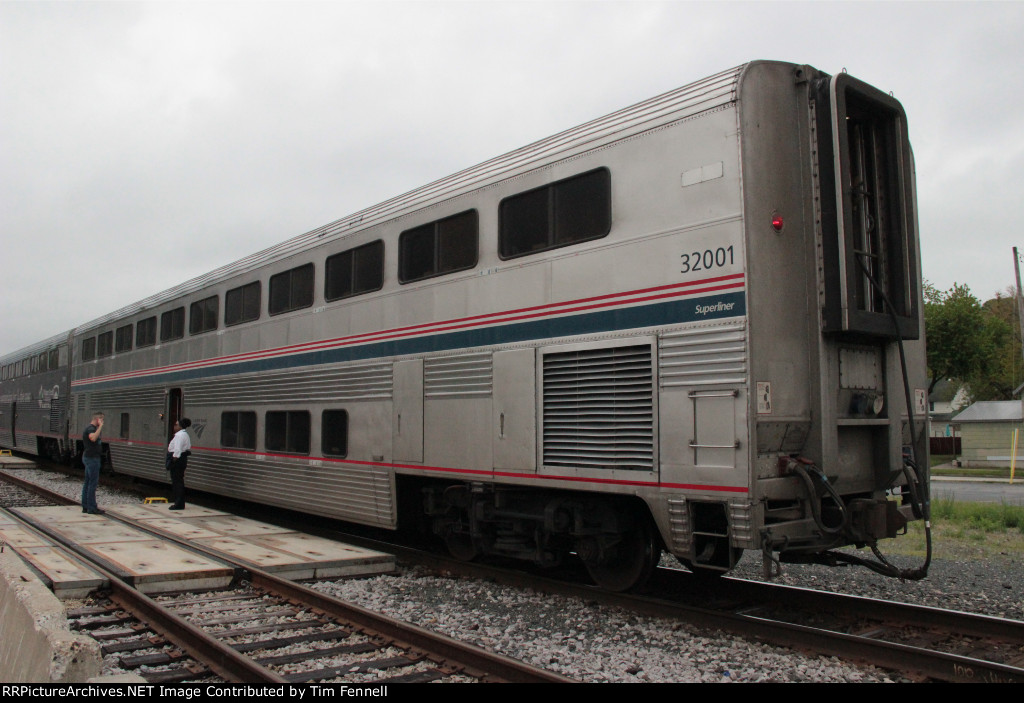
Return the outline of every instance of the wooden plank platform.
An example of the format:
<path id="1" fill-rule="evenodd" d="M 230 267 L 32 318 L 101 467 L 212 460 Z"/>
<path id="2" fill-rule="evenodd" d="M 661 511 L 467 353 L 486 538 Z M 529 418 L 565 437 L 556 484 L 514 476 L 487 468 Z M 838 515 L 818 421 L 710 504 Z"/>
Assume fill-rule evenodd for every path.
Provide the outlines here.
<path id="1" fill-rule="evenodd" d="M 36 464 L 34 460 L 18 456 L 14 456 L 10 454 L 0 455 L 0 468 L 10 469 L 29 468 L 27 469 L 36 468 Z"/>

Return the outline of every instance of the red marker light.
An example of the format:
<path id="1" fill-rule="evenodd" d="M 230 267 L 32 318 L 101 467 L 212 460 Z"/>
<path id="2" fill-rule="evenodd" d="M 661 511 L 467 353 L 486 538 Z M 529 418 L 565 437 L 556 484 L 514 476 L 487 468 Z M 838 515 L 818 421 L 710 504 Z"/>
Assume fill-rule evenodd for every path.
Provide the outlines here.
<path id="1" fill-rule="evenodd" d="M 773 213 L 771 222 L 773 229 L 777 232 L 781 232 L 783 228 L 784 224 L 783 219 L 781 215 L 777 213 Z"/>

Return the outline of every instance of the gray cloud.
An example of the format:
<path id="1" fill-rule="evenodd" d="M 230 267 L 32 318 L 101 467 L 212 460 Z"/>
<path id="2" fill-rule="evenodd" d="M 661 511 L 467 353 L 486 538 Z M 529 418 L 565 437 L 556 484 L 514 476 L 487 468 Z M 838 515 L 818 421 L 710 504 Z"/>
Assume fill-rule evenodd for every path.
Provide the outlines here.
<path id="1" fill-rule="evenodd" d="M 918 170 L 924 275 L 941 288 L 963 281 L 984 298 L 1012 283 L 1013 212 L 1024 174 L 1024 150 L 1016 76 L 1024 9 L 1019 3 L 768 3 L 540 2 L 450 3 L 0 3 L 0 228 L 2 239 L 4 320 L 0 328 L 0 354 L 53 335 L 265 247 L 514 148 L 723 69 L 757 58 L 788 60 L 851 73 L 897 95 L 908 111 Z"/>

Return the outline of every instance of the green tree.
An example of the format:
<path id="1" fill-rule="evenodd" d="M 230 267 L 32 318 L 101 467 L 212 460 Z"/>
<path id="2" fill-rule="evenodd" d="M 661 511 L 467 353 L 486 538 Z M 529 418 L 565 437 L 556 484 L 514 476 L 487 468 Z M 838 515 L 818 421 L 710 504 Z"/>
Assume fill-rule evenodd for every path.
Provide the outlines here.
<path id="1" fill-rule="evenodd" d="M 978 400 L 992 391 L 988 382 L 996 369 L 1000 349 L 1006 342 L 1007 336 L 1011 336 L 1012 328 L 999 318 L 986 310 L 966 285 L 955 284 L 947 291 L 941 291 L 925 281 L 924 289 L 927 344 L 927 359 L 930 379 L 929 394 L 942 379 L 953 379 L 969 385 L 973 399 Z"/>
<path id="2" fill-rule="evenodd" d="M 996 297 L 985 302 L 982 306 L 988 321 L 996 347 L 995 355 L 984 377 L 973 377 L 968 380 L 972 395 L 977 400 L 1013 400 L 1013 391 L 1021 384 L 1024 373 L 1024 365 L 1022 359 L 1018 314 L 1015 295 L 1015 288 L 1010 287 L 1004 295 L 997 293 Z"/>

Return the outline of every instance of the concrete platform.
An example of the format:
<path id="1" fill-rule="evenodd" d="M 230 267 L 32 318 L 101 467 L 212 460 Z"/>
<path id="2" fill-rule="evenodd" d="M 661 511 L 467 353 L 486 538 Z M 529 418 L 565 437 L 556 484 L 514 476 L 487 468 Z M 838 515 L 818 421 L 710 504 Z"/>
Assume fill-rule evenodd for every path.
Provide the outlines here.
<path id="1" fill-rule="evenodd" d="M 0 454 L 0 468 L 13 469 L 26 468 L 37 468 L 34 460 L 7 454 Z"/>
<path id="2" fill-rule="evenodd" d="M 165 504 L 110 505 L 107 512 L 135 521 L 158 533 L 186 539 L 200 546 L 225 552 L 253 567 L 291 579 L 326 578 L 349 575 L 368 575 L 393 571 L 396 565 L 393 555 L 365 549 L 209 509 L 190 506 L 181 511 L 170 511 Z"/>
<path id="3" fill-rule="evenodd" d="M 4 510 L 0 510 L 0 541 L 17 553 L 51 590 L 59 599 L 82 598 L 91 592 L 106 585 L 107 579 L 69 553 L 49 538 L 35 531 L 25 528 Z"/>
<path id="4" fill-rule="evenodd" d="M 102 656 L 100 644 L 87 635 L 70 632 L 62 604 L 10 548 L 0 554 L 0 681 L 7 683 L 82 683 L 99 675 L 102 670 Z"/>
<path id="5" fill-rule="evenodd" d="M 77 544 L 106 568 L 145 593 L 225 587 L 233 580 L 234 570 L 226 565 L 194 553 L 154 536 L 103 515 L 83 514 L 79 506 L 52 506 L 48 507 L 14 508 L 11 512 L 50 533 L 55 540 L 64 540 Z"/>

